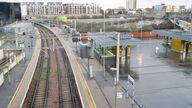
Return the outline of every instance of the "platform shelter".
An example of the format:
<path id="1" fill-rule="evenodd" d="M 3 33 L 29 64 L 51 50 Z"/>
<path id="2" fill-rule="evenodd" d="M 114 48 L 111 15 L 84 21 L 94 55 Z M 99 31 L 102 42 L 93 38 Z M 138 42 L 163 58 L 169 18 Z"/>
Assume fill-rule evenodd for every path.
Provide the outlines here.
<path id="1" fill-rule="evenodd" d="M 88 33 L 89 38 L 92 40 L 92 45 L 93 43 L 95 57 L 100 61 L 100 63 L 104 64 L 111 67 L 111 66 L 115 66 L 116 61 L 115 61 L 116 56 L 117 42 L 117 37 L 118 33 L 112 32 L 108 33 Z M 131 47 L 138 44 L 140 40 L 132 38 L 130 33 L 121 33 L 120 36 L 120 62 L 121 64 L 123 60 L 121 59 L 125 58 L 125 63 L 122 64 L 124 64 L 130 64 L 130 61 L 127 59 L 130 59 L 131 53 Z"/>
<path id="2" fill-rule="evenodd" d="M 153 30 L 153 32 L 157 35 L 161 36 L 165 36 L 165 43 L 166 45 L 170 45 L 171 46 L 171 50 L 175 51 L 176 52 L 183 53 L 185 57 L 188 57 L 188 54 L 191 53 L 192 53 L 192 31 L 188 31 L 180 30 L 173 29 L 171 30 Z"/>

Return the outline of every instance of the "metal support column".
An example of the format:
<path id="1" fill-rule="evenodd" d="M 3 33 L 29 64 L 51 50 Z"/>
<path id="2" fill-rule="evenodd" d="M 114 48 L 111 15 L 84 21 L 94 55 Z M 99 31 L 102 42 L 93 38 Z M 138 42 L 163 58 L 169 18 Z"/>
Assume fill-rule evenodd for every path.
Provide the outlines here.
<path id="1" fill-rule="evenodd" d="M 55 45 L 54 39 L 52 39 L 53 45 L 52 44 L 53 52 L 55 50 L 54 47 L 55 46 L 54 43 Z"/>
<path id="2" fill-rule="evenodd" d="M 117 54 L 116 57 L 117 55 L 116 60 L 117 65 L 116 63 L 116 70 L 117 68 L 116 73 L 116 79 L 118 84 L 119 80 L 119 56 L 120 42 L 120 33 L 118 33 L 117 36 Z"/>
<path id="3" fill-rule="evenodd" d="M 184 42 L 184 56 L 183 60 L 186 61 L 188 58 L 189 50 L 189 46 L 190 42 Z"/>

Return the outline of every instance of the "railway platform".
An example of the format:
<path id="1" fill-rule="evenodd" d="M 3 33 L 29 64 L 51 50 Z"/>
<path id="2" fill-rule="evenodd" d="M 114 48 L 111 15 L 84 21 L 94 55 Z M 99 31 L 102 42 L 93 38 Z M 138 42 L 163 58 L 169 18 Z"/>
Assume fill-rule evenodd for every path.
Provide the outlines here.
<path id="1" fill-rule="evenodd" d="M 8 108 L 18 108 L 22 107 L 22 105 L 26 96 L 28 90 L 30 85 L 30 83 L 32 79 L 33 75 L 35 71 L 35 68 L 33 67 L 36 67 L 40 53 L 41 41 L 41 39 L 37 39 L 35 43 L 35 46 L 34 51 L 31 58 L 29 63 L 20 82 L 10 102 L 8 106 Z"/>
<path id="2" fill-rule="evenodd" d="M 126 107 L 134 108 L 138 108 L 140 107 L 136 104 L 133 105 L 131 104 L 132 100 L 130 97 L 127 98 L 123 96 L 121 99 L 117 99 L 116 101 L 115 96 L 116 92 L 122 92 L 122 88 L 121 86 L 117 86 L 117 91 L 115 89 L 114 80 L 113 76 L 112 76 L 106 72 L 106 76 L 104 79 L 103 74 L 103 66 L 95 59 L 91 59 L 89 63 L 93 65 L 94 78 L 92 79 L 89 78 L 87 70 L 87 59 L 81 59 L 76 53 L 76 47 L 74 43 L 72 43 L 70 36 L 68 39 L 64 39 L 60 40 L 64 43 L 65 43 L 65 48 L 66 46 L 71 49 L 70 54 L 75 56 L 73 58 L 77 60 L 77 62 L 80 67 L 84 77 L 87 83 L 94 100 L 95 104 L 97 108 L 128 108 Z M 56 31 L 58 34 L 62 31 L 58 28 L 54 27 L 53 29 L 52 27 L 52 31 Z M 87 108 L 89 107 L 84 107 Z"/>

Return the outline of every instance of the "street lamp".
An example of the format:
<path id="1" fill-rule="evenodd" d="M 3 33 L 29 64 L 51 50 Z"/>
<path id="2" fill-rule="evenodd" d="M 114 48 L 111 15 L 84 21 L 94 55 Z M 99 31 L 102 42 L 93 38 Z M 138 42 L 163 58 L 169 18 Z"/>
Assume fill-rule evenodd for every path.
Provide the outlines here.
<path id="1" fill-rule="evenodd" d="M 104 14 L 104 23 L 103 28 L 104 26 L 103 31 L 105 34 L 105 9 L 103 10 L 104 12 L 103 16 Z"/>
<path id="2" fill-rule="evenodd" d="M 110 68 L 110 70 L 115 71 L 116 71 L 116 76 L 115 81 L 116 79 L 115 83 L 116 82 L 115 84 L 118 84 L 119 80 L 119 62 L 120 52 L 119 54 L 120 46 L 120 33 L 117 33 L 117 47 L 116 54 L 117 52 L 116 59 L 116 68 Z"/>
<path id="3" fill-rule="evenodd" d="M 141 41 L 142 39 L 142 33 L 143 21 L 143 10 L 141 10 Z"/>
<path id="4" fill-rule="evenodd" d="M 114 80 L 115 84 L 114 82 L 115 86 L 115 108 L 117 108 L 117 88 L 119 81 L 119 56 L 120 42 L 120 33 L 117 33 L 117 47 L 116 54 L 117 52 L 116 59 L 116 68 L 110 68 L 110 70 L 115 71 L 116 71 L 116 77 L 114 78 L 115 82 Z"/>
<path id="5" fill-rule="evenodd" d="M 191 5 L 191 18 L 190 16 L 191 20 L 191 24 L 190 27 L 192 32 L 192 3 Z"/>
<path id="6" fill-rule="evenodd" d="M 74 20 L 74 24 L 75 32 L 76 34 L 77 27 L 75 26 L 77 26 L 76 22 L 77 24 L 76 20 Z"/>
<path id="7" fill-rule="evenodd" d="M 92 19 L 93 9 L 90 9 L 91 15 L 91 21 Z M 92 20 L 91 22 L 91 33 L 92 31 Z"/>
<path id="8" fill-rule="evenodd" d="M 117 57 L 116 58 L 117 62 L 116 66 L 117 70 L 116 71 L 117 83 L 119 82 L 119 56 L 120 42 L 120 33 L 118 33 L 117 36 Z"/>

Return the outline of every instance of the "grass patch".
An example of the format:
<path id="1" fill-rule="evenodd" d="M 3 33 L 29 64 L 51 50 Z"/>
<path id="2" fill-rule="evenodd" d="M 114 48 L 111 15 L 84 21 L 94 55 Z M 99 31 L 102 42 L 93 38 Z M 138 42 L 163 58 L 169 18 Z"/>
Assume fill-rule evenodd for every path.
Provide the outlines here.
<path id="1" fill-rule="evenodd" d="M 47 68 L 43 68 L 43 69 L 39 78 L 39 80 L 47 80 L 47 74 L 48 76 L 47 72 Z"/>

